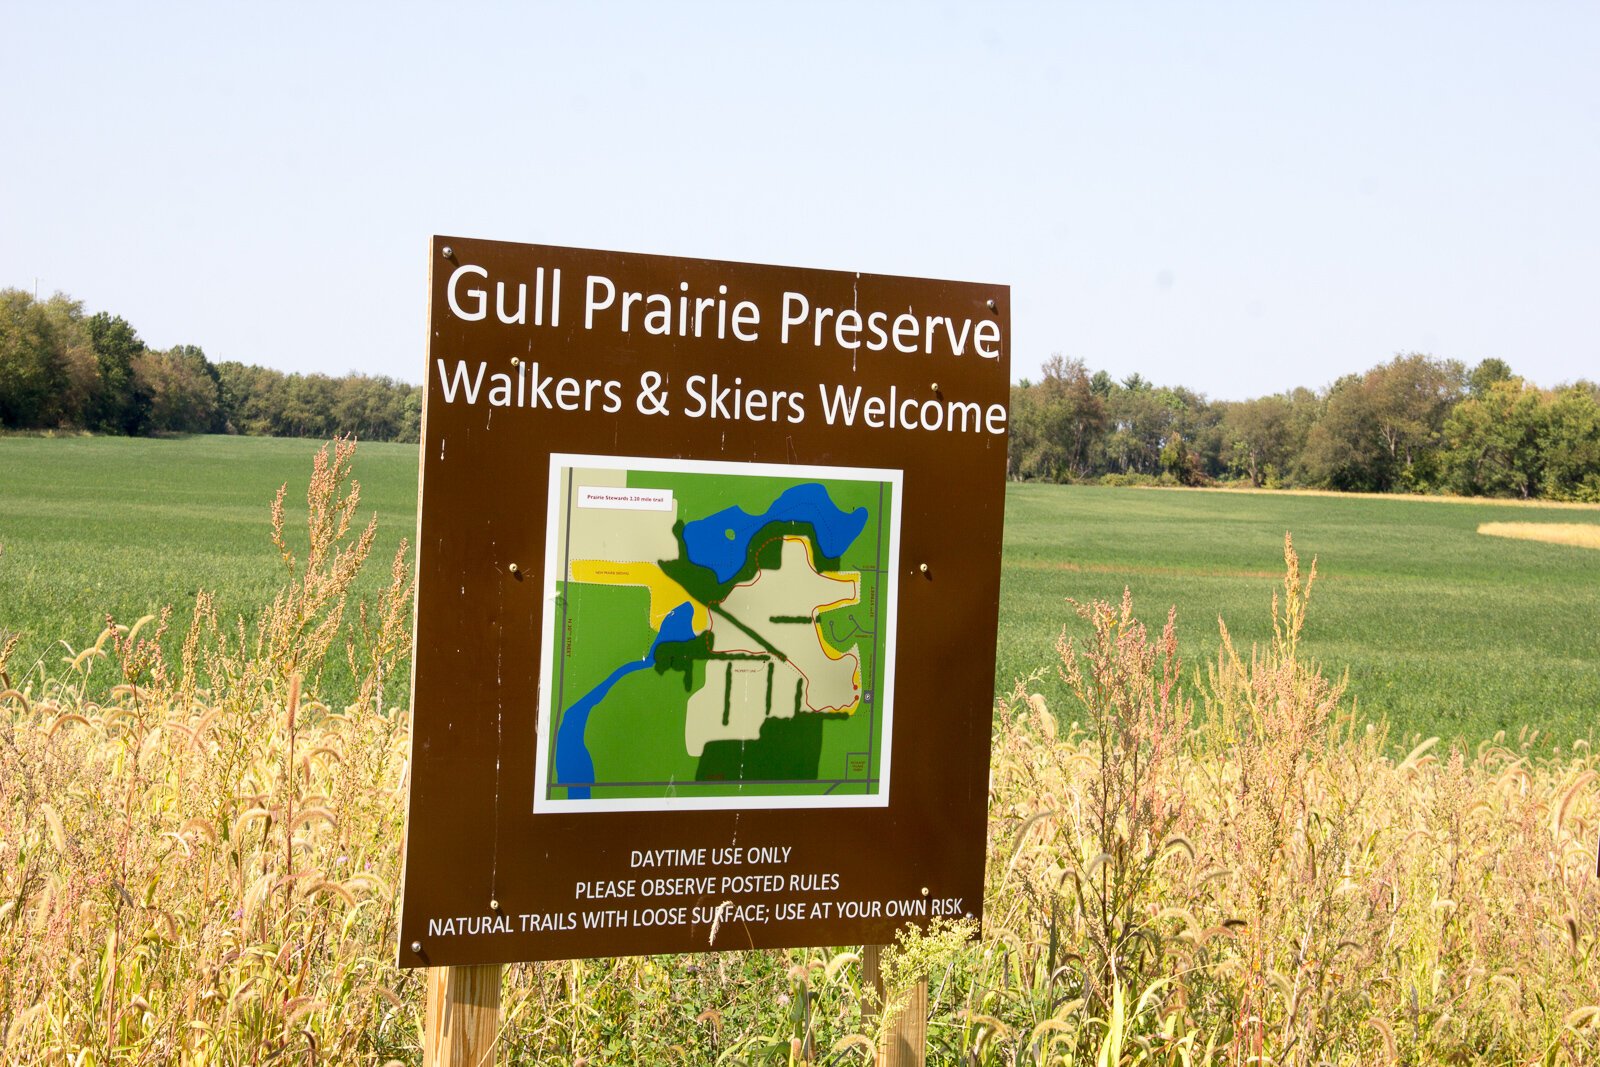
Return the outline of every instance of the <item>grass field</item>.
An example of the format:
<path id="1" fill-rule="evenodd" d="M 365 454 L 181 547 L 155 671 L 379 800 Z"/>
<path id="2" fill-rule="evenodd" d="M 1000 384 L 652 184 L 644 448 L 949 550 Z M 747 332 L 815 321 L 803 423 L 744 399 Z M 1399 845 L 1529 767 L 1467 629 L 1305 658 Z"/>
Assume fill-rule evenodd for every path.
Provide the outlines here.
<path id="1" fill-rule="evenodd" d="M 1067 599 L 1116 598 L 1128 587 L 1141 614 L 1153 620 L 1171 604 L 1178 605 L 1180 647 L 1191 670 L 1215 649 L 1219 614 L 1241 647 L 1271 638 L 1266 606 L 1279 582 L 1282 537 L 1289 530 L 1303 558 L 1320 558 L 1306 650 L 1333 673 L 1349 667 L 1351 691 L 1367 714 L 1385 714 L 1398 734 L 1484 739 L 1503 729 L 1514 738 L 1524 725 L 1546 731 L 1557 745 L 1593 736 L 1600 713 L 1600 552 L 1571 546 L 1479 536 L 1480 522 L 1600 522 L 1600 512 L 1427 500 L 1015 485 L 1008 496 L 997 675 L 1008 679 L 1049 661 Z"/>
<path id="2" fill-rule="evenodd" d="M 997 676 L 998 686 L 1054 661 L 1053 641 L 1064 623 L 1076 624 L 1066 598 L 1117 597 L 1129 586 L 1140 613 L 1154 622 L 1176 603 L 1187 670 L 1200 669 L 1216 644 L 1216 617 L 1223 616 L 1241 647 L 1269 638 L 1267 604 L 1280 579 L 1283 533 L 1292 530 L 1302 555 L 1321 560 L 1307 649 L 1333 672 L 1349 667 L 1352 691 L 1366 712 L 1387 714 L 1398 733 L 1482 738 L 1532 725 L 1560 744 L 1592 735 L 1600 706 L 1600 551 L 1478 535 L 1481 522 L 1600 523 L 1600 512 L 1422 500 L 1015 485 L 1008 496 Z M 180 440 L 3 438 L 0 447 L 0 629 L 25 635 L 12 672 L 38 664 L 55 673 L 66 642 L 78 649 L 93 641 L 107 612 L 126 622 L 173 604 L 175 630 L 183 629 L 196 589 L 214 590 L 225 617 L 268 601 L 282 577 L 268 534 L 268 507 L 279 484 L 290 483 L 289 504 L 301 504 L 316 442 L 202 436 Z M 414 532 L 416 446 L 365 444 L 356 455 L 363 514 L 379 513 L 379 537 L 366 580 L 375 589 L 397 542 Z"/>
<path id="3" fill-rule="evenodd" d="M 77 650 L 93 643 L 109 613 L 124 624 L 172 605 L 172 648 L 188 626 L 196 591 L 214 592 L 224 620 L 268 603 L 285 575 L 270 539 L 270 505 L 279 486 L 288 482 L 285 525 L 291 547 L 304 542 L 305 492 L 317 441 L 207 436 L 172 440 L 109 438 L 0 438 L 0 630 L 23 633 L 23 642 L 10 662 L 13 675 L 40 669 L 59 675 L 66 643 Z M 356 457 L 362 518 L 379 513 L 378 537 L 361 587 L 377 589 L 400 540 L 415 538 L 416 445 L 362 444 Z M 345 688 L 343 664 L 330 663 L 327 681 L 335 694 Z"/>

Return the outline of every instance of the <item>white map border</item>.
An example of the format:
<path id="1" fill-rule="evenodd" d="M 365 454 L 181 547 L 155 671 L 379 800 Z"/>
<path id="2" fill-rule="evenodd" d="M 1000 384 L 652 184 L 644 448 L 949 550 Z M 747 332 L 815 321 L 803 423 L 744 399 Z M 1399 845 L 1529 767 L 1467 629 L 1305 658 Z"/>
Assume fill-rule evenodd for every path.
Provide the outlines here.
<path id="1" fill-rule="evenodd" d="M 898 604 L 900 525 L 903 471 L 894 469 L 550 453 L 541 646 L 533 813 L 538 814 L 605 812 L 888 807 L 889 798 Z M 547 798 L 554 654 L 551 640 L 556 624 L 561 469 L 574 467 L 672 473 L 883 482 L 893 485 L 889 521 L 889 551 L 881 587 L 879 624 L 886 625 L 882 686 L 874 693 L 875 713 L 881 716 L 879 790 L 874 794 L 789 796 L 755 795 L 611 798 L 580 800 Z"/>

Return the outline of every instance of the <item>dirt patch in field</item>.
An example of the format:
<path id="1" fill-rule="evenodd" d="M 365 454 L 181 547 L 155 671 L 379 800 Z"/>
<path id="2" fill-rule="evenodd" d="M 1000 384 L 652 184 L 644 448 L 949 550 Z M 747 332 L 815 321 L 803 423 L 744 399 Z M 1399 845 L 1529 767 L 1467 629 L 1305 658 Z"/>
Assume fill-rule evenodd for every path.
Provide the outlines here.
<path id="1" fill-rule="evenodd" d="M 1600 524 L 1576 523 L 1537 523 L 1497 522 L 1480 524 L 1476 532 L 1484 535 L 1541 542 L 1593 549 L 1600 549 Z"/>

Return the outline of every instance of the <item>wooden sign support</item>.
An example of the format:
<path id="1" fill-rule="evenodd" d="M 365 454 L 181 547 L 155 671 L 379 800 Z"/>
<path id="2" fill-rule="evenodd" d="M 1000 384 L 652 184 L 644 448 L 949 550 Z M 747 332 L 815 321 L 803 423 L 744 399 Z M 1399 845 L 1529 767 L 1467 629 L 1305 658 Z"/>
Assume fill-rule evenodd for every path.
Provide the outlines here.
<path id="1" fill-rule="evenodd" d="M 501 966 L 495 964 L 429 968 L 427 975 L 427 992 L 423 1040 L 423 1067 L 492 1067 L 496 1060 L 500 1013 Z"/>
<path id="2" fill-rule="evenodd" d="M 877 1067 L 921 1067 L 925 1064 L 927 1023 L 927 980 L 921 977 L 909 990 L 887 990 L 882 968 L 882 956 L 885 946 L 869 945 L 863 947 L 862 972 L 864 984 L 876 990 L 880 1012 L 895 1009 L 877 1051 Z"/>

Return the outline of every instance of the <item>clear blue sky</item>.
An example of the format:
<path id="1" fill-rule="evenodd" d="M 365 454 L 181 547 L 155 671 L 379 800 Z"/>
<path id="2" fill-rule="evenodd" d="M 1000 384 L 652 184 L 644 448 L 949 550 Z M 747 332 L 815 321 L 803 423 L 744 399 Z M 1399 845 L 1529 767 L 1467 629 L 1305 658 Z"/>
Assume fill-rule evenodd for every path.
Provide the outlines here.
<path id="1" fill-rule="evenodd" d="M 1544 385 L 1600 371 L 1600 4 L 1469 3 L 906 5 L 370 6 L 11 3 L 0 53 L 6 153 L 0 167 L 0 285 L 62 291 L 128 318 L 151 344 L 198 343 L 211 355 L 293 370 L 360 371 L 421 380 L 427 239 L 432 233 L 1008 283 L 1013 287 L 1013 376 L 1031 375 L 1055 351 L 1109 370 L 1235 398 L 1328 381 L 1409 350 L 1473 362 L 1494 355 Z"/>

